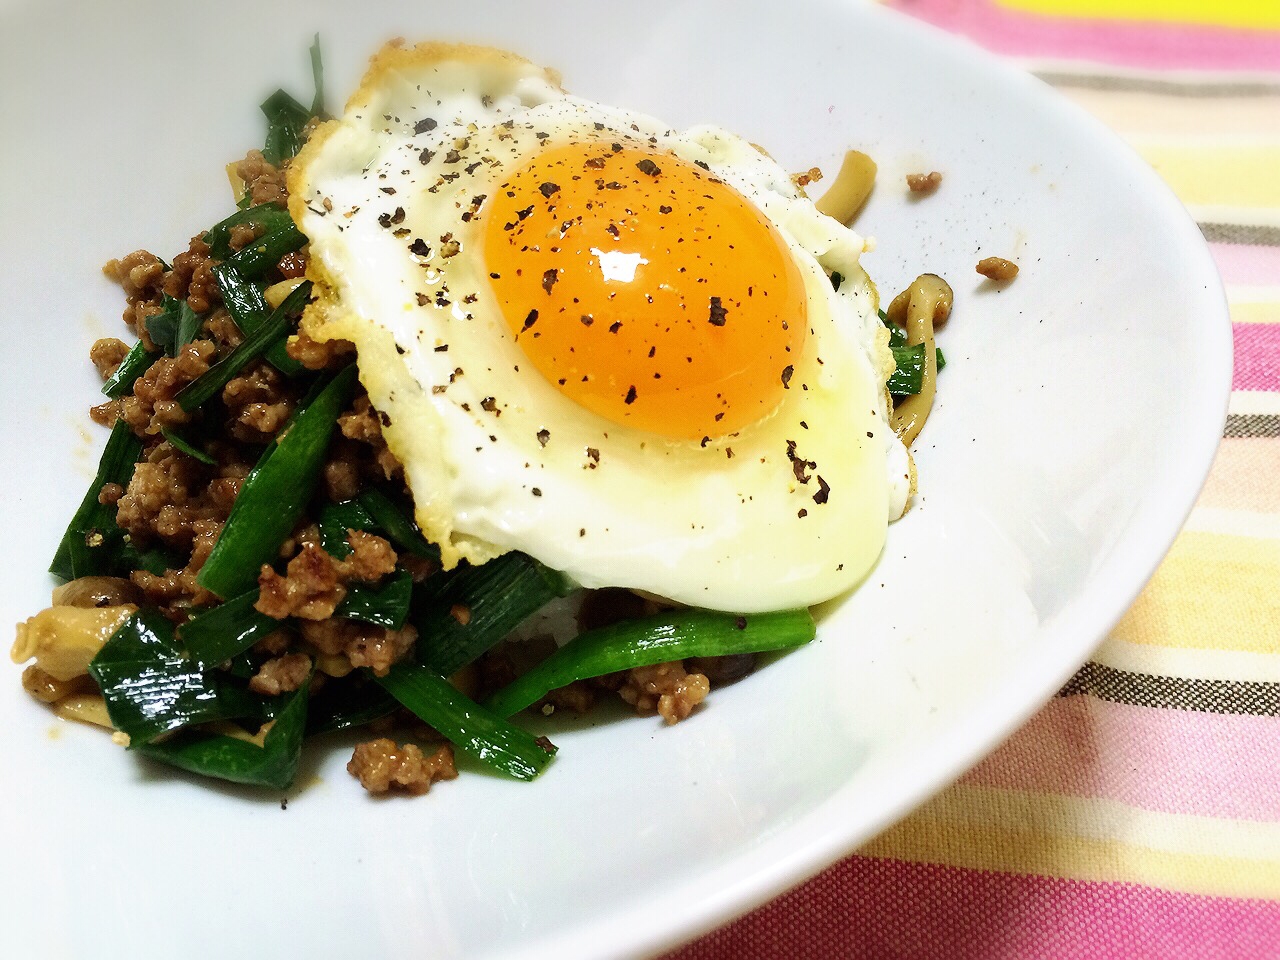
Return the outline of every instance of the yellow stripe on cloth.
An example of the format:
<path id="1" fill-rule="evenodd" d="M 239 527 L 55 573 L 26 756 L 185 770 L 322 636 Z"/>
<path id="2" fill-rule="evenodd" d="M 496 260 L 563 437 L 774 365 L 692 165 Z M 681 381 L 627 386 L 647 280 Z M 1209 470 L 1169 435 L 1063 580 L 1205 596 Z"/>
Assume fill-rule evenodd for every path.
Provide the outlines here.
<path id="1" fill-rule="evenodd" d="M 1109 799 L 1072 797 L 960 784 L 951 788 L 859 850 L 862 855 L 959 867 L 1097 881 L 1128 882 L 1198 894 L 1266 898 L 1280 897 L 1280 824 L 1145 811 Z"/>
<path id="2" fill-rule="evenodd" d="M 1280 683 L 1280 649 L 1270 653 L 1176 648 L 1128 643 L 1112 635 L 1090 657 L 1091 661 L 1119 670 L 1147 675 L 1216 681 L 1230 681 L 1256 683 Z"/>
<path id="3" fill-rule="evenodd" d="M 1220 534 L 1243 537 L 1268 539 L 1280 541 L 1280 513 L 1265 511 L 1245 510 L 1201 505 L 1193 510 L 1182 530 Z"/>
<path id="4" fill-rule="evenodd" d="M 1280 29 L 1280 5 L 1266 0 L 1215 0 L 1211 3 L 1200 0 L 996 0 L 996 5 L 1009 9 L 1049 16 L 1097 19 L 1169 22 L 1261 30 Z"/>
<path id="5" fill-rule="evenodd" d="M 1220 207 L 1253 207 L 1280 208 L 1280 177 L 1275 172 L 1280 169 L 1280 143 L 1222 145 L 1199 143 L 1179 143 L 1131 138 L 1130 143 L 1162 176 L 1184 204 Z"/>
<path id="6" fill-rule="evenodd" d="M 1151 138 L 1185 136 L 1212 136 L 1239 137 L 1255 136 L 1280 127 L 1280 95 L 1229 97 L 1181 97 L 1170 94 L 1123 90 L 1091 89 L 1083 87 L 1057 86 L 1058 90 L 1123 136 L 1139 136 Z"/>
<path id="7" fill-rule="evenodd" d="M 1273 324 L 1280 323 L 1280 302 L 1234 302 L 1228 305 L 1232 322 L 1237 323 L 1256 323 Z M 1276 176 L 1280 176 L 1279 170 Z"/>
<path id="8" fill-rule="evenodd" d="M 1113 631 L 1113 635 L 1126 642 L 1170 647 L 1274 653 L 1280 649 L 1280 541 L 1191 531 L 1185 531 L 1178 538 L 1151 581 Z"/>

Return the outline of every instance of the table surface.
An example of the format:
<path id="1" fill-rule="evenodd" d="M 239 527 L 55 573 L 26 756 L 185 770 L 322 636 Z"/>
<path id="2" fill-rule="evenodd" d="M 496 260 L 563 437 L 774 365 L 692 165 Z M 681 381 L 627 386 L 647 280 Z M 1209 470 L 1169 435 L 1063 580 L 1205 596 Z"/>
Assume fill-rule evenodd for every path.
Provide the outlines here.
<path id="1" fill-rule="evenodd" d="M 1235 364 L 1230 411 L 1212 472 L 1188 523 L 1150 584 L 1094 656 L 1047 706 L 992 756 L 923 808 L 823 874 L 742 919 L 670 954 L 668 960 L 785 958 L 992 958 L 1280 957 L 1280 3 L 1270 0 L 895 0 L 889 5 L 970 39 L 1026 67 L 1109 125 L 1157 169 L 1199 223 L 1226 284 L 1233 325 Z"/>

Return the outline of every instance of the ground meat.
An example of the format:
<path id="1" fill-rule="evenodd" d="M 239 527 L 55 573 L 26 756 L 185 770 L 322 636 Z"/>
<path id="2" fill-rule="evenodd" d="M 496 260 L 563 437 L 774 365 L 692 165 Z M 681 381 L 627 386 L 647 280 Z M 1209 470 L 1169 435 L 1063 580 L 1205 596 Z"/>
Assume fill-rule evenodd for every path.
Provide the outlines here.
<path id="1" fill-rule="evenodd" d="M 370 458 L 370 446 L 341 436 L 336 438 L 330 448 L 328 462 L 323 469 L 323 475 L 330 498 L 336 502 L 352 498 L 364 481 L 376 483 L 399 476 L 403 472 L 399 462 L 381 442 L 380 436 L 373 441 L 375 455 Z"/>
<path id="2" fill-rule="evenodd" d="M 997 257 L 986 257 L 976 265 L 976 272 L 993 281 L 1008 281 L 1017 276 L 1019 269 L 1017 264 L 1008 260 Z"/>
<path id="3" fill-rule="evenodd" d="M 339 428 L 344 437 L 369 445 L 373 448 L 375 461 L 383 479 L 394 479 L 402 474 L 402 468 L 398 461 L 389 450 L 382 435 L 383 416 L 373 408 L 367 396 L 362 395 L 353 402 L 352 409 L 338 418 Z"/>
<path id="4" fill-rule="evenodd" d="M 293 533 L 283 542 L 278 552 L 280 558 L 290 558 L 308 544 L 322 546 L 322 539 L 318 525 L 314 523 L 306 522 L 297 527 Z"/>
<path id="5" fill-rule="evenodd" d="M 403 478 L 403 466 L 385 444 L 375 450 L 374 455 L 374 463 L 382 478 L 386 480 L 399 480 Z"/>
<path id="6" fill-rule="evenodd" d="M 285 280 L 305 277 L 309 258 L 306 252 L 300 250 L 284 254 L 277 263 L 277 269 Z"/>
<path id="7" fill-rule="evenodd" d="M 110 428 L 120 419 L 123 404 L 122 400 L 117 399 L 108 401 L 90 408 L 89 413 L 90 419 L 96 424 Z"/>
<path id="8" fill-rule="evenodd" d="M 154 350 L 155 346 L 146 328 L 146 318 L 158 312 L 162 285 L 165 273 L 164 263 L 157 257 L 147 251 L 137 250 L 121 259 L 108 261 L 103 268 L 104 274 L 120 283 L 126 294 L 126 305 L 122 315 L 125 323 L 144 344 L 146 349 Z"/>
<path id="9" fill-rule="evenodd" d="M 343 456 L 341 451 L 331 451 L 337 454 L 322 467 L 322 477 L 328 497 L 332 502 L 340 502 L 351 499 L 356 496 L 361 487 L 360 474 L 360 466 L 352 455 Z M 332 447 L 336 448 L 340 445 L 335 443 Z"/>
<path id="10" fill-rule="evenodd" d="M 277 657 L 287 652 L 292 645 L 297 635 L 288 629 L 281 628 L 256 641 L 252 649 L 257 654 L 268 657 Z"/>
<path id="11" fill-rule="evenodd" d="M 243 333 L 225 308 L 216 308 L 204 324 L 204 329 L 208 335 L 217 344 L 219 356 L 225 355 L 243 342 Z"/>
<path id="12" fill-rule="evenodd" d="M 154 574 L 146 570 L 136 570 L 130 573 L 131 580 L 142 590 L 148 604 L 164 609 L 169 608 L 183 601 L 187 595 L 187 587 L 182 578 L 183 570 L 169 569 L 161 574 Z"/>
<path id="13" fill-rule="evenodd" d="M 656 712 L 670 725 L 688 717 L 695 707 L 705 699 L 711 688 L 705 674 L 687 673 L 682 662 L 675 661 L 631 669 L 618 692 L 622 699 L 633 706 L 641 715 Z"/>
<path id="14" fill-rule="evenodd" d="M 297 625 L 304 641 L 308 644 L 322 657 L 331 657 L 344 656 L 348 644 L 356 642 L 364 631 L 375 629 L 370 625 L 341 618 L 335 618 L 326 620 L 301 622 Z"/>
<path id="15" fill-rule="evenodd" d="M 130 575 L 130 580 L 143 591 L 147 603 L 158 607 L 175 622 L 185 619 L 186 611 L 192 607 L 204 607 L 216 602 L 218 598 L 198 584 L 197 576 L 212 550 L 221 531 L 222 521 L 213 519 L 204 519 L 191 522 L 191 548 L 190 559 L 182 569 L 168 569 L 162 574 L 153 574 L 146 570 L 135 570 Z"/>
<path id="16" fill-rule="evenodd" d="M 220 504 L 209 502 L 206 508 L 214 515 L 191 522 L 192 538 L 192 549 L 189 562 L 185 570 L 192 578 L 198 573 L 214 548 L 230 509 L 228 505 L 225 509 Z"/>
<path id="17" fill-rule="evenodd" d="M 823 176 L 821 169 L 817 167 L 811 167 L 807 171 L 800 173 L 791 175 L 791 179 L 795 186 L 802 190 L 806 187 L 821 180 Z"/>
<path id="18" fill-rule="evenodd" d="M 219 475 L 209 482 L 206 492 L 210 505 L 217 508 L 218 516 L 225 518 L 229 513 L 251 468 L 251 464 L 223 459 L 219 458 Z M 212 448 L 217 454 L 220 444 L 214 444 Z"/>
<path id="19" fill-rule="evenodd" d="M 355 349 L 354 345 L 349 341 L 338 339 L 319 341 L 311 339 L 305 332 L 299 331 L 296 335 L 289 338 L 286 348 L 288 355 L 308 369 L 318 370 L 337 365 L 344 362 Z"/>
<path id="20" fill-rule="evenodd" d="M 310 673 L 312 664 L 310 656 L 300 653 L 291 653 L 278 656 L 264 662 L 249 683 L 249 689 L 265 696 L 274 696 L 299 689 Z"/>
<path id="21" fill-rule="evenodd" d="M 252 243 L 263 234 L 262 228 L 251 224 L 238 224 L 231 227 L 228 236 L 228 245 L 234 251 L 239 251 Z"/>
<path id="22" fill-rule="evenodd" d="M 277 620 L 292 616 L 317 622 L 331 617 L 335 608 L 346 597 L 346 589 L 341 580 L 337 562 L 317 544 L 307 543 L 297 555 L 288 562 L 285 577 L 278 574 L 268 565 L 263 565 L 259 577 L 260 595 L 254 606 L 260 612 Z"/>
<path id="23" fill-rule="evenodd" d="M 103 338 L 94 342 L 90 350 L 90 358 L 100 376 L 104 381 L 109 379 L 115 372 L 128 353 L 130 348 L 117 338 Z"/>
<path id="24" fill-rule="evenodd" d="M 451 780 L 457 777 L 452 747 L 447 744 L 441 746 L 429 757 L 425 757 L 420 748 L 410 742 L 401 747 L 391 739 L 381 738 L 357 745 L 347 768 L 348 772 L 359 780 L 362 786 L 371 793 L 383 794 L 395 787 L 414 795 L 426 794 L 432 784 L 440 780 Z"/>
<path id="25" fill-rule="evenodd" d="M 314 621 L 327 619 L 346 596 L 346 581 L 353 580 L 372 582 L 392 572 L 396 565 L 397 554 L 385 538 L 361 531 L 349 531 L 347 542 L 352 550 L 345 560 L 337 560 L 322 548 L 313 529 L 297 537 L 298 553 L 289 562 L 283 577 L 267 565 L 263 565 L 259 578 L 260 594 L 255 606 L 261 612 L 276 619 L 292 616 Z"/>
<path id="26" fill-rule="evenodd" d="M 210 257 L 210 248 L 200 236 L 192 237 L 187 251 L 174 257 L 172 268 L 164 277 L 163 292 L 174 299 L 187 299 L 191 309 L 197 313 L 205 313 L 221 301 L 216 279 L 212 271 L 217 262 Z"/>
<path id="27" fill-rule="evenodd" d="M 367 630 L 348 644 L 344 652 L 354 667 L 368 667 L 376 676 L 385 676 L 393 665 L 405 657 L 416 643 L 417 631 L 412 625 L 407 624 L 399 630 L 377 627 Z"/>
<path id="28" fill-rule="evenodd" d="M 386 539 L 364 531 L 350 530 L 347 541 L 353 551 L 341 564 L 342 573 L 345 578 L 373 582 L 394 571 L 398 555 Z"/>
<path id="29" fill-rule="evenodd" d="M 417 638 L 416 629 L 407 623 L 400 631 L 340 618 L 304 622 L 299 625 L 303 639 L 324 656 L 345 656 L 354 667 L 369 667 L 378 676 L 385 676 L 391 666 L 406 656 L 413 647 Z"/>
<path id="30" fill-rule="evenodd" d="M 139 301 L 135 303 L 127 303 L 123 316 L 126 324 L 143 343 L 146 350 L 154 352 L 160 349 L 151 338 L 147 322 L 150 317 L 162 312 L 162 308 L 159 303 L 151 301 Z"/>
<path id="31" fill-rule="evenodd" d="M 226 518 L 201 495 L 207 484 L 209 469 L 192 458 L 178 452 L 165 441 L 151 448 L 144 459 L 138 463 L 124 495 L 118 499 L 116 522 L 134 537 L 147 541 L 157 538 L 175 546 L 186 546 L 192 541 L 195 522 L 208 519 L 222 520 Z"/>
<path id="32" fill-rule="evenodd" d="M 155 575 L 145 570 L 134 571 L 129 578 L 143 591 L 148 602 L 177 617 L 185 606 L 206 606 L 217 599 L 197 584 L 196 577 L 215 544 L 249 467 L 224 451 L 225 462 L 217 468 L 204 466 L 164 442 L 154 445 L 136 467 L 127 492 L 117 501 L 117 521 L 140 545 L 162 539 L 169 547 L 191 551 L 184 567 Z"/>
<path id="33" fill-rule="evenodd" d="M 128 299 L 133 300 L 149 300 L 157 296 L 165 270 L 164 264 L 159 257 L 144 250 L 137 250 L 120 259 L 112 259 L 103 266 L 103 273 L 121 285 Z"/>
<path id="34" fill-rule="evenodd" d="M 247 153 L 245 158 L 236 164 L 235 172 L 244 182 L 252 204 L 276 203 L 283 206 L 287 196 L 284 171 L 267 162 L 260 150 L 252 150 Z"/>
<path id="35" fill-rule="evenodd" d="M 288 382 L 274 367 L 264 361 L 254 361 L 239 375 L 228 382 L 222 392 L 222 399 L 229 413 L 228 430 L 235 439 L 252 443 L 262 443 L 271 437 L 291 416 L 295 403 Z"/>
<path id="36" fill-rule="evenodd" d="M 184 301 L 202 320 L 194 342 L 178 349 L 176 357 L 160 356 L 125 395 L 93 409 L 92 417 L 107 426 L 122 420 L 144 441 L 143 454 L 128 485 L 106 484 L 94 493 L 138 550 L 162 546 L 170 567 L 159 574 L 138 568 L 118 584 L 141 604 L 153 606 L 177 625 L 221 602 L 197 583 L 198 574 L 211 555 L 250 469 L 296 409 L 301 389 L 262 358 L 247 365 L 202 409 L 188 416 L 175 399 L 181 390 L 244 342 L 244 334 L 223 303 L 214 272 L 218 262 L 200 234 L 169 264 L 141 249 L 105 265 L 104 271 L 122 285 L 127 302 L 123 317 L 148 351 L 157 352 L 146 323 L 174 300 Z M 252 645 L 250 689 L 263 696 L 279 696 L 310 682 L 312 694 L 324 683 L 371 683 L 357 667 L 381 676 L 413 652 L 418 633 L 411 624 L 396 630 L 332 615 L 353 582 L 376 582 L 403 566 L 417 581 L 439 571 L 439 563 L 412 556 L 401 557 L 386 539 L 361 531 L 348 532 L 349 555 L 339 561 L 323 549 L 314 515 L 304 516 L 279 552 L 282 575 L 265 565 L 260 572 L 258 609 L 280 620 L 276 630 Z M 403 470 L 386 445 L 382 430 L 391 423 L 362 396 L 343 414 L 341 435 L 335 437 L 323 468 L 324 491 L 335 501 L 356 497 L 368 482 L 402 477 Z M 438 780 L 457 776 L 448 746 L 435 753 L 386 741 L 362 745 L 352 761 L 352 771 L 373 791 L 402 788 L 418 794 Z M 253 150 L 236 167 L 250 202 L 283 204 L 287 198 L 286 173 Z M 331 369 L 350 361 L 355 345 L 339 340 L 320 344 L 300 332 L 289 340 L 289 352 L 310 369 Z M 89 356 L 103 378 L 110 378 L 130 351 L 121 339 L 105 338 L 94 344 Z M 305 277 L 309 258 L 305 250 L 283 255 L 267 282 Z M 72 691 L 36 671 L 28 671 L 23 680 L 34 695 L 53 702 Z M 188 425 L 183 435 L 196 439 L 213 464 L 183 453 L 160 435 L 164 428 Z M 233 251 L 245 249 L 261 237 L 262 228 L 244 225 L 231 228 L 227 242 Z M 580 696 L 562 692 L 558 702 L 584 704 L 597 695 L 593 687 Z M 475 695 L 476 668 L 466 669 L 463 688 Z"/>
<path id="37" fill-rule="evenodd" d="M 906 181 L 910 191 L 914 193 L 931 193 L 936 190 L 942 181 L 942 174 L 937 171 L 932 171 L 926 174 L 922 173 L 915 173 L 906 175 Z"/>
<path id="38" fill-rule="evenodd" d="M 116 418 L 123 419 L 137 435 L 145 437 L 159 434 L 162 428 L 178 426 L 189 421 L 190 415 L 182 409 L 175 398 L 181 389 L 204 373 L 214 361 L 217 350 L 211 340 L 196 340 L 182 348 L 176 357 L 161 357 L 136 381 L 131 395 L 101 405 L 90 410 L 94 421 L 110 426 Z"/>
<path id="39" fill-rule="evenodd" d="M 351 410 L 338 418 L 339 428 L 345 437 L 369 444 L 376 445 L 381 439 L 381 423 L 367 396 L 360 396 L 354 402 Z"/>

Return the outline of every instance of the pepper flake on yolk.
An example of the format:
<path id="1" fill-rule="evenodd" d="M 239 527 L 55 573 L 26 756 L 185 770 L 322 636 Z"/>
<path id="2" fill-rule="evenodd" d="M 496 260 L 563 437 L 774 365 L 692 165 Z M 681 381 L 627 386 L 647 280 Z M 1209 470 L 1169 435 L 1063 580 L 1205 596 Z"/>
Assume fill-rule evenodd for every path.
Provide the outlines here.
<path id="1" fill-rule="evenodd" d="M 576 403 L 611 421 L 672 438 L 691 440 L 728 435 L 768 415 L 780 403 L 808 330 L 804 281 L 782 237 L 760 211 L 727 185 L 693 163 L 640 145 L 596 141 L 545 149 L 501 184 L 484 211 L 484 254 L 490 280 L 507 325 L 536 369 Z"/>

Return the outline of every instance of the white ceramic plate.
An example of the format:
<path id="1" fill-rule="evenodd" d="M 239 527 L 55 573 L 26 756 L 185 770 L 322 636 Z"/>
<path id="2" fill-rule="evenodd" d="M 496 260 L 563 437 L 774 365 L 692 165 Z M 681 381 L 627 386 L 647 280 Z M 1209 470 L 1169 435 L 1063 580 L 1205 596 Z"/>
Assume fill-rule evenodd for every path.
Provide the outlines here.
<path id="1" fill-rule="evenodd" d="M 0 694 L 6 769 L 0 804 L 0 956 L 78 958 L 629 956 L 657 950 L 725 920 L 833 861 L 959 774 L 1046 700 L 1131 602 L 1176 533 L 1204 476 L 1222 424 L 1230 365 L 1229 331 L 1220 285 L 1197 230 L 1153 174 L 1099 126 L 1041 86 L 960 43 L 876 8 L 829 3 L 701 2 L 506 4 L 309 3 L 304 11 L 247 0 L 201 5 L 8 3 L 0 8 L 0 262 L 5 520 L 11 546 L 2 557 L 3 623 L 26 617 L 47 601 L 46 560 L 90 477 L 104 435 L 83 417 L 97 390 L 85 353 L 93 337 L 120 333 L 120 295 L 98 273 L 103 260 L 141 246 L 169 254 L 228 208 L 222 164 L 261 140 L 255 103 L 278 83 L 307 91 L 306 45 L 314 29 L 323 32 L 334 100 L 351 87 L 367 55 L 389 35 L 470 39 L 509 47 L 562 70 L 571 91 L 684 123 L 717 122 L 765 145 L 790 168 L 829 167 L 849 144 L 875 155 L 883 177 L 859 227 L 881 239 L 866 265 L 887 292 L 926 268 L 950 278 L 958 296 L 939 404 L 918 451 L 921 503 L 893 529 L 881 564 L 854 597 L 830 606 L 817 642 L 719 694 L 692 721 L 664 730 L 656 720 L 599 719 L 557 730 L 561 758 L 532 786 L 472 773 L 418 801 L 371 801 L 344 772 L 345 751 L 310 753 L 290 804 L 169 774 L 123 753 L 97 731 L 59 723 L 22 694 L 12 669 Z M 984 286 L 972 267 L 983 255 L 1014 257 L 1024 270 L 1003 292 Z M 947 177 L 935 197 L 907 200 L 902 175 L 937 168 Z"/>

